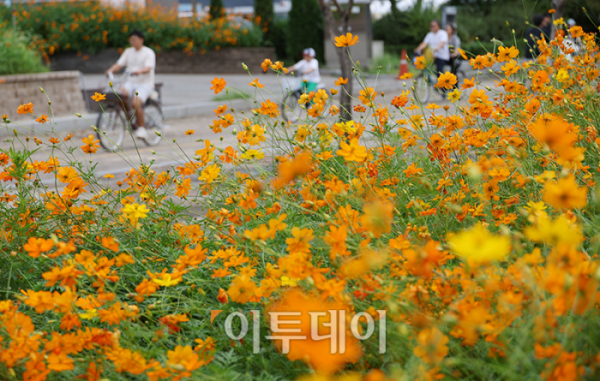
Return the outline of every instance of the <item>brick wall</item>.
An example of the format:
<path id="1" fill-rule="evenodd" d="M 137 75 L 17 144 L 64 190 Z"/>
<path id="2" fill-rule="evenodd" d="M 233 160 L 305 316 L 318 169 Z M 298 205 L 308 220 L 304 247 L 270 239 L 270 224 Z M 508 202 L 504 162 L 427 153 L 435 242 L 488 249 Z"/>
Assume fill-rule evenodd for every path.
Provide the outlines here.
<path id="1" fill-rule="evenodd" d="M 206 52 L 205 54 L 195 53 L 189 55 L 180 51 L 170 51 L 157 54 L 157 64 L 156 73 L 201 74 L 244 74 L 241 64 L 244 63 L 254 71 L 260 69 L 260 65 L 265 58 L 276 59 L 274 48 L 255 47 L 253 48 L 227 48 Z M 57 54 L 51 58 L 51 70 L 76 70 L 86 73 L 102 73 L 115 63 L 119 57 L 118 51 L 114 49 L 107 49 L 95 54 L 83 55 L 79 56 L 75 53 L 65 53 Z"/>
<path id="2" fill-rule="evenodd" d="M 34 104 L 34 113 L 38 115 L 45 114 L 49 116 L 48 97 L 52 103 L 52 110 L 55 115 L 73 114 L 77 112 L 85 112 L 85 107 L 80 87 L 80 73 L 76 71 L 63 71 L 57 72 L 0 76 L 0 115 L 7 114 L 11 120 L 33 119 L 31 115 L 17 115 L 17 109 L 19 105 L 31 102 Z M 44 88 L 45 94 L 40 91 L 40 87 Z"/>

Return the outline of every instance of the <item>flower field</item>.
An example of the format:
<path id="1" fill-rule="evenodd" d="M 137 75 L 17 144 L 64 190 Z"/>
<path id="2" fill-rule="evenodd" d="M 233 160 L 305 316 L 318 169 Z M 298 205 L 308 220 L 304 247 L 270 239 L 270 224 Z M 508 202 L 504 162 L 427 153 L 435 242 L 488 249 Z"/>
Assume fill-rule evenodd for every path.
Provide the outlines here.
<path id="1" fill-rule="evenodd" d="M 594 380 L 600 375 L 599 259 L 600 231 L 598 174 L 599 56 L 596 36 L 574 27 L 565 32 L 581 39 L 585 50 L 571 57 L 561 32 L 553 42 L 540 42 L 541 57 L 519 65 L 517 49 L 508 47 L 469 60 L 478 75 L 459 84 L 451 73 L 441 76 L 438 85 L 451 91 L 452 106 L 422 105 L 409 89 L 390 99 L 356 74 L 361 90 L 354 107 L 354 121 L 342 122 L 330 89 L 303 96 L 308 116 L 296 125 L 281 120 L 280 96 L 264 92 L 257 78 L 248 78 L 259 94 L 254 111 L 244 113 L 221 105 L 210 128 L 216 133 L 228 131 L 237 135 L 237 146 L 224 146 L 219 139 L 200 141 L 192 158 L 172 147 L 182 161 L 171 169 L 153 169 L 153 161 L 130 170 L 122 181 L 94 174 L 94 155 L 100 147 L 94 135 L 80 141 L 51 134 L 30 139 L 12 132 L 9 115 L 1 116 L 12 146 L 0 154 L 0 256 L 0 379 L 13 380 L 181 380 L 434 380 Z M 28 104 L 13 112 L 30 113 L 42 124 L 53 120 L 36 112 L 43 106 Z M 227 91 L 226 78 L 215 78 L 211 91 Z M 262 68 L 282 73 L 283 65 L 265 60 Z M 495 76 L 495 87 L 480 86 L 482 76 Z M 336 41 L 345 47 L 357 43 L 350 34 Z M 35 151 L 48 153 L 44 161 L 30 159 Z M 502 63 L 502 74 L 488 73 L 493 64 Z M 83 150 L 87 160 L 75 159 Z"/>
<path id="2" fill-rule="evenodd" d="M 145 44 L 157 52 L 168 50 L 180 50 L 191 53 L 234 46 L 240 47 L 257 46 L 262 42 L 262 32 L 260 28 L 251 24 L 225 18 L 190 20 L 178 18 L 176 12 L 166 10 L 157 6 L 145 8 L 139 8 L 129 5 L 118 7 L 102 2 L 70 1 L 39 4 L 15 4 L 15 20 L 18 28 L 32 35 L 34 48 L 40 51 L 46 61 L 55 53 L 69 51 L 80 52 L 85 59 L 86 53 L 92 53 L 105 48 L 125 49 L 128 45 L 127 39 L 130 32 L 136 28 L 146 34 Z M 11 10 L 0 5 L 0 27 L 4 24 L 11 25 Z"/>

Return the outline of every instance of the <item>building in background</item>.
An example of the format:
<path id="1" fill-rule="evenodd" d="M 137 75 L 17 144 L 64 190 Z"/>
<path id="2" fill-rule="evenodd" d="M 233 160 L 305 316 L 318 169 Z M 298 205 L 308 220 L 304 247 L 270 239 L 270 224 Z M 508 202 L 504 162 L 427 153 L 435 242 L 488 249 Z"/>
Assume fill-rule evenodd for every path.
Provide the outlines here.
<path id="1" fill-rule="evenodd" d="M 155 3 L 171 8 L 176 7 L 179 12 L 181 17 L 191 17 L 193 14 L 193 6 L 196 5 L 196 12 L 198 16 L 206 15 L 209 10 L 210 0 L 151 0 Z M 249 15 L 254 13 L 254 0 L 223 0 L 225 11 L 229 14 Z M 274 6 L 274 12 L 276 17 L 286 16 L 291 8 L 291 0 L 273 0 Z"/>
<path id="2" fill-rule="evenodd" d="M 371 4 L 371 0 L 354 0 L 354 4 L 352 8 L 349 21 L 349 32 L 359 37 L 359 43 L 349 48 L 353 61 L 359 61 L 364 65 L 370 65 L 372 57 L 372 21 L 370 8 Z M 339 59 L 334 46 L 330 40 L 326 36 L 325 47 L 325 55 L 327 66 L 334 68 L 339 67 Z M 342 34 L 337 8 L 332 5 L 333 14 L 337 21 L 335 29 L 337 35 Z M 348 4 L 348 0 L 337 0 L 342 7 Z M 326 31 L 328 27 L 326 24 Z"/>

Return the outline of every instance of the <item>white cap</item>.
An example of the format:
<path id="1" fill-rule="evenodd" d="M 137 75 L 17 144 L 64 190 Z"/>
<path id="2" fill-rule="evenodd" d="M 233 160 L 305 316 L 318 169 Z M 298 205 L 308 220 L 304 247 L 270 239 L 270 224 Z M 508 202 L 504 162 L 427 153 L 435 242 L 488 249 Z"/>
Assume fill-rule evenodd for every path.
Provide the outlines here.
<path id="1" fill-rule="evenodd" d="M 303 50 L 303 55 L 307 55 L 314 58 L 316 55 L 316 53 L 314 49 L 312 48 L 307 48 Z"/>
<path id="2" fill-rule="evenodd" d="M 570 18 L 571 19 L 568 19 L 567 23 L 570 27 L 571 25 L 571 27 L 576 25 L 576 21 L 574 19 Z"/>

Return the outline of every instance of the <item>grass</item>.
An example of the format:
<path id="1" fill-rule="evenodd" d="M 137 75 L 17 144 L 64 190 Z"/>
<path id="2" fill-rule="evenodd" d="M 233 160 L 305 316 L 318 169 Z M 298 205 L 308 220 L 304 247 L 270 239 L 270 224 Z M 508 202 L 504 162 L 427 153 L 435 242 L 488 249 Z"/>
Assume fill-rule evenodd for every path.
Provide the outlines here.
<path id="1" fill-rule="evenodd" d="M 392 54 L 386 53 L 382 56 L 378 57 L 374 59 L 372 63 L 369 67 L 367 72 L 371 74 L 398 74 L 400 65 L 400 56 Z M 409 71 L 416 75 L 419 71 L 413 66 L 409 64 Z"/>
<path id="2" fill-rule="evenodd" d="M 219 95 L 214 96 L 211 101 L 218 101 L 218 102 L 230 100 L 241 99 L 250 99 L 251 96 L 247 93 L 241 90 L 234 89 L 228 90 L 230 89 L 226 89 L 226 92 Z"/>

